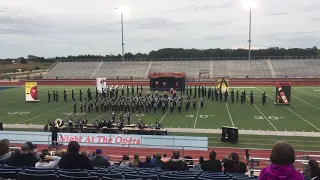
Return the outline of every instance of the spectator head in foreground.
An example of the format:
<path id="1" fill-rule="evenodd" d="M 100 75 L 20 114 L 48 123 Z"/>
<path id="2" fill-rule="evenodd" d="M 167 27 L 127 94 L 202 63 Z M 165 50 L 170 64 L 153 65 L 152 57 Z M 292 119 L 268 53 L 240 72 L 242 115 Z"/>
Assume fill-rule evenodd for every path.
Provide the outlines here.
<path id="1" fill-rule="evenodd" d="M 14 154 L 13 152 L 9 150 L 9 145 L 8 141 L 7 141 L 3 139 L 3 140 L 0 141 L 0 164 L 7 164 L 10 159 L 11 159 Z"/>
<path id="2" fill-rule="evenodd" d="M 311 160 L 310 159 L 308 163 L 308 167 L 303 173 L 303 175 L 305 180 L 307 179 L 311 179 L 317 176 L 320 172 L 319 168 L 318 163 L 316 160 L 312 159 Z"/>
<path id="3" fill-rule="evenodd" d="M 211 151 L 209 154 L 209 159 L 211 160 L 215 160 L 217 155 L 215 151 Z"/>
<path id="4" fill-rule="evenodd" d="M 25 143 L 21 146 L 21 150 L 19 153 L 15 153 L 15 154 L 12 158 L 8 164 L 11 166 L 23 166 L 34 167 L 37 162 L 38 162 L 38 158 L 37 155 L 38 155 L 34 150 L 38 147 L 31 142 L 29 141 Z"/>
<path id="5" fill-rule="evenodd" d="M 247 171 L 247 167 L 245 163 L 241 162 L 238 154 L 234 152 L 235 153 L 231 153 L 230 157 L 232 158 L 224 162 L 224 168 L 225 172 L 230 173 L 245 173 Z"/>
<path id="6" fill-rule="evenodd" d="M 67 151 L 68 153 L 72 153 L 79 154 L 80 148 L 80 147 L 79 143 L 75 141 L 71 141 L 68 145 L 68 150 Z"/>
<path id="7" fill-rule="evenodd" d="M 216 160 L 216 157 L 217 155 L 215 151 L 211 151 L 209 154 L 209 160 L 207 161 L 200 162 L 203 160 L 199 159 L 199 164 L 200 168 L 204 171 L 217 172 L 221 172 L 222 170 L 222 166 L 220 160 Z"/>
<path id="8" fill-rule="evenodd" d="M 173 151 L 173 155 L 172 158 L 175 159 L 179 159 L 180 157 L 180 152 L 178 151 Z"/>
<path id="9" fill-rule="evenodd" d="M 124 155 L 121 162 L 119 166 L 122 167 L 128 167 L 130 164 L 129 156 L 128 155 Z"/>
<path id="10" fill-rule="evenodd" d="M 294 150 L 291 145 L 285 142 L 277 142 L 273 147 L 272 151 L 270 155 L 270 160 L 272 164 L 265 168 L 261 170 L 260 177 L 259 175 L 259 180 L 279 179 L 294 180 L 302 180 L 304 179 L 302 174 L 294 169 L 293 164 L 295 161 L 295 154 Z"/>
<path id="11" fill-rule="evenodd" d="M 62 156 L 62 157 L 59 164 L 59 168 L 66 169 L 93 169 L 92 163 L 91 162 L 87 156 L 80 154 L 79 155 L 80 147 L 79 143 L 75 141 L 71 141 L 68 145 L 68 152 Z"/>

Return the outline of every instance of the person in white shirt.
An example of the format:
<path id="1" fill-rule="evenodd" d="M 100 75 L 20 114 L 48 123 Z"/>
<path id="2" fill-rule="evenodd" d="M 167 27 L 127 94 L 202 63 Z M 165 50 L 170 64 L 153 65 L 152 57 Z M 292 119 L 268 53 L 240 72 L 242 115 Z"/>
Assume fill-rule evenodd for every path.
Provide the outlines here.
<path id="1" fill-rule="evenodd" d="M 50 156 L 50 155 L 47 151 L 46 153 L 42 153 L 40 156 L 40 161 L 35 164 L 35 167 L 41 169 L 55 169 L 59 163 L 61 159 L 61 157 L 55 156 Z"/>

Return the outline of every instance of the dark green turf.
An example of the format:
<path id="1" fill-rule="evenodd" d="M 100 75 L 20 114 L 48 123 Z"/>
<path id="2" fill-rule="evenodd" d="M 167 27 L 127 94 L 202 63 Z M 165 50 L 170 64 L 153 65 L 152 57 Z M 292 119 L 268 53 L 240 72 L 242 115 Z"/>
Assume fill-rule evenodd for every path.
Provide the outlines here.
<path id="1" fill-rule="evenodd" d="M 302 87 L 292 88 L 292 101 L 291 105 L 286 107 L 273 105 L 274 100 L 268 97 L 266 107 L 261 104 L 261 91 L 266 91 L 273 99 L 275 92 L 273 87 L 259 87 L 255 88 L 246 88 L 248 97 L 251 89 L 254 91 L 255 105 L 250 105 L 247 98 L 246 103 L 242 105 L 238 102 L 232 104 L 229 97 L 227 104 L 210 100 L 205 97 L 205 104 L 204 108 L 191 109 L 189 112 L 185 112 L 185 108 L 183 105 L 183 110 L 181 114 L 177 114 L 177 110 L 172 114 L 159 112 L 155 113 L 151 112 L 142 114 L 134 114 L 132 122 L 136 122 L 139 118 L 145 121 L 147 124 L 154 123 L 157 118 L 162 121 L 165 127 L 198 128 L 210 128 L 215 129 L 224 126 L 230 126 L 234 125 L 240 129 L 250 130 L 251 129 L 256 130 L 303 131 L 319 131 L 320 125 L 319 117 L 320 113 L 320 91 L 314 91 L 319 88 L 312 88 Z M 32 124 L 46 124 L 49 120 L 53 120 L 57 118 L 65 119 L 69 117 L 68 113 L 73 113 L 70 89 L 74 89 L 76 93 L 76 99 L 79 101 L 78 95 L 79 89 L 83 89 L 85 97 L 87 87 L 71 87 L 67 86 L 61 87 L 57 87 L 39 86 L 39 99 L 42 101 L 38 103 L 29 103 L 25 102 L 24 87 L 0 90 L 0 116 L 2 122 L 15 124 L 19 123 Z M 47 91 L 59 90 L 59 103 L 47 103 Z M 106 114 L 100 113 L 88 113 L 84 115 L 90 122 L 105 116 L 110 117 L 110 112 Z M 63 102 L 63 88 L 69 89 L 68 96 L 69 102 Z M 12 114 L 12 112 L 29 112 L 29 114 Z"/>

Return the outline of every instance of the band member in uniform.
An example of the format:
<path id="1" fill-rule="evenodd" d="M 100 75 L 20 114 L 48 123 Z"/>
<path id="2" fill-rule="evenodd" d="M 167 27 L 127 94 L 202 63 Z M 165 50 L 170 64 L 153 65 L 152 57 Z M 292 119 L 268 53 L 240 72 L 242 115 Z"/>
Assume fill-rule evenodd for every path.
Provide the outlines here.
<path id="1" fill-rule="evenodd" d="M 172 101 L 170 101 L 170 111 L 171 115 L 174 109 L 174 106 Z"/>
<path id="2" fill-rule="evenodd" d="M 82 103 L 82 93 L 83 95 L 81 88 L 79 94 L 80 100 Z"/>
<path id="3" fill-rule="evenodd" d="M 96 86 L 95 94 L 95 98 L 98 99 L 98 88 Z"/>
<path id="4" fill-rule="evenodd" d="M 218 92 L 216 88 L 214 89 L 215 97 L 216 101 L 218 101 Z M 222 99 L 222 98 L 221 97 L 221 99 Z"/>
<path id="5" fill-rule="evenodd" d="M 179 87 L 179 84 L 177 80 L 176 85 L 176 89 L 180 88 Z"/>
<path id="6" fill-rule="evenodd" d="M 154 106 L 154 113 L 156 113 L 158 105 L 158 101 L 155 101 L 154 104 L 153 108 Z"/>
<path id="7" fill-rule="evenodd" d="M 193 110 L 195 110 L 196 106 L 196 98 L 194 96 L 193 103 Z"/>
<path id="8" fill-rule="evenodd" d="M 56 102 L 56 91 L 53 91 L 53 102 Z"/>
<path id="9" fill-rule="evenodd" d="M 266 101 L 266 93 L 265 91 L 262 95 L 262 104 L 265 105 Z"/>
<path id="10" fill-rule="evenodd" d="M 195 84 L 194 91 L 195 92 L 194 96 L 197 96 L 197 88 Z"/>
<path id="11" fill-rule="evenodd" d="M 238 103 L 239 94 L 239 90 L 237 90 L 236 93 L 236 99 Z"/>
<path id="12" fill-rule="evenodd" d="M 74 92 L 73 88 L 72 91 L 72 100 L 75 101 Z"/>
<path id="13" fill-rule="evenodd" d="M 164 100 L 162 103 L 162 111 L 164 114 L 165 110 L 165 105 L 166 107 Z"/>
<path id="14" fill-rule="evenodd" d="M 199 99 L 201 94 L 200 93 L 200 86 L 198 86 L 198 95 Z"/>
<path id="15" fill-rule="evenodd" d="M 159 82 L 157 80 L 155 83 L 155 89 L 158 90 Z"/>
<path id="16" fill-rule="evenodd" d="M 141 84 L 140 87 L 140 89 L 143 93 L 143 88 Z"/>
<path id="17" fill-rule="evenodd" d="M 116 116 L 114 111 L 112 111 L 112 119 L 113 123 L 115 120 L 115 116 Z"/>
<path id="18" fill-rule="evenodd" d="M 164 90 L 166 90 L 166 82 L 164 82 L 162 83 Z"/>
<path id="19" fill-rule="evenodd" d="M 124 86 L 122 84 L 121 91 L 121 96 L 124 97 Z"/>
<path id="20" fill-rule="evenodd" d="M 251 89 L 250 98 L 250 103 L 253 104 L 254 100 L 254 98 L 253 91 Z"/>
<path id="21" fill-rule="evenodd" d="M 231 94 L 231 98 L 233 104 L 234 102 L 234 90 L 232 89 Z"/>
<path id="22" fill-rule="evenodd" d="M 131 115 L 129 111 L 126 115 L 127 115 L 127 122 L 129 126 L 130 124 Z"/>
<path id="23" fill-rule="evenodd" d="M 189 91 L 188 87 L 186 87 L 186 91 L 187 97 L 189 95 Z"/>
<path id="24" fill-rule="evenodd" d="M 241 95 L 241 104 L 243 104 L 245 100 L 244 92 L 242 90 Z"/>
<path id="25" fill-rule="evenodd" d="M 69 117 L 68 127 L 71 128 L 69 127 L 73 127 L 73 121 L 71 117 Z"/>
<path id="26" fill-rule="evenodd" d="M 48 103 L 52 102 L 51 101 L 51 93 L 52 92 L 48 91 Z"/>
<path id="27" fill-rule="evenodd" d="M 244 100 L 243 100 L 245 103 L 246 99 L 246 91 L 245 90 L 243 91 L 244 95 Z"/>
<path id="28" fill-rule="evenodd" d="M 222 102 L 222 96 L 223 98 L 222 89 L 221 90 L 220 88 L 219 93 L 220 102 Z"/>
<path id="29" fill-rule="evenodd" d="M 76 102 L 74 100 L 73 103 L 74 113 L 76 113 Z"/>
<path id="30" fill-rule="evenodd" d="M 58 96 L 59 98 L 58 92 L 57 90 L 56 93 L 56 102 L 58 102 Z"/>
<path id="31" fill-rule="evenodd" d="M 211 96 L 211 88 L 209 86 L 207 94 L 208 98 L 209 100 Z"/>
<path id="32" fill-rule="evenodd" d="M 204 102 L 204 98 L 202 96 L 200 99 L 200 104 L 201 108 L 203 108 Z"/>
<path id="33" fill-rule="evenodd" d="M 134 86 L 132 84 L 131 91 L 131 95 L 134 96 Z"/>
<path id="34" fill-rule="evenodd" d="M 129 86 L 127 86 L 127 91 L 126 95 L 128 98 L 129 94 Z"/>
<path id="35" fill-rule="evenodd" d="M 191 86 L 189 87 L 190 97 L 192 97 L 192 87 Z"/>
<path id="36" fill-rule="evenodd" d="M 88 100 L 91 100 L 92 99 L 91 95 L 91 91 L 89 87 L 87 90 L 87 96 Z"/>
<path id="37" fill-rule="evenodd" d="M 65 88 L 64 91 L 64 101 L 67 102 L 67 94 Z"/>
<path id="38" fill-rule="evenodd" d="M 180 115 L 182 107 L 182 102 L 181 99 L 178 103 L 178 111 Z"/>
<path id="39" fill-rule="evenodd" d="M 95 106 L 96 112 L 100 111 L 99 110 L 99 103 L 97 102 L 96 101 Z"/>
<path id="40" fill-rule="evenodd" d="M 136 93 L 138 96 L 139 92 L 139 88 L 137 84 L 136 89 Z"/>
<path id="41" fill-rule="evenodd" d="M 161 129 L 161 125 L 158 119 L 157 120 L 155 124 L 155 129 Z"/>
<path id="42" fill-rule="evenodd" d="M 83 102 L 81 100 L 80 105 L 80 112 L 83 113 Z"/>
<path id="43" fill-rule="evenodd" d="M 224 94 L 224 102 L 227 102 L 228 94 L 227 88 Z"/>

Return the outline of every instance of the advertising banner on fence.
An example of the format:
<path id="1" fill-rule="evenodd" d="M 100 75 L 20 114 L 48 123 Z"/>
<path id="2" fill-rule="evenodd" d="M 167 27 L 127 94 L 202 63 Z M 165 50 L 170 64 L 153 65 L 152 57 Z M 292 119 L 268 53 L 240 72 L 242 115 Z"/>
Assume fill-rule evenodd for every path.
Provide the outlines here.
<path id="1" fill-rule="evenodd" d="M 196 150 L 208 150 L 208 137 L 175 136 L 164 136 L 142 135 L 113 134 L 102 134 L 80 133 L 58 133 L 58 141 L 66 145 L 71 141 L 75 141 L 79 142 L 83 146 L 97 146 L 124 147 L 149 148 L 175 149 Z M 0 131 L 0 138 L 3 139 L 5 138 L 10 140 L 13 143 L 23 143 L 27 141 L 31 141 L 37 144 L 49 144 L 51 137 L 51 133 L 47 132 L 29 132 L 7 131 Z"/>
<path id="2" fill-rule="evenodd" d="M 97 90 L 101 93 L 103 89 L 106 89 L 107 87 L 106 78 L 96 78 L 96 84 Z"/>
<path id="3" fill-rule="evenodd" d="M 29 102 L 34 102 L 39 101 L 38 98 L 37 82 L 25 82 L 25 87 L 26 101 Z"/>

